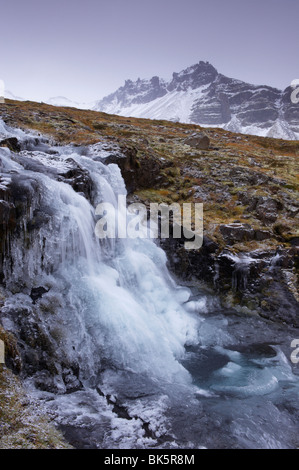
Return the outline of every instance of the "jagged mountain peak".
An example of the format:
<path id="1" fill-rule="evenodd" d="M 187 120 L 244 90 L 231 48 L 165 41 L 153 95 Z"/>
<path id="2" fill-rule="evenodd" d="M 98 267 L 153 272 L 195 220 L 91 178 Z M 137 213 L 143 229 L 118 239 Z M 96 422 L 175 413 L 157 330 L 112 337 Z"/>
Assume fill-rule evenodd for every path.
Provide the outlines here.
<path id="1" fill-rule="evenodd" d="M 217 70 L 208 62 L 199 61 L 200 62 L 189 67 L 185 69 L 178 73 L 174 72 L 172 76 L 172 79 L 167 88 L 169 92 L 175 89 L 178 91 L 184 91 L 188 89 L 188 88 L 195 89 L 199 87 L 213 82 L 218 74 Z"/>

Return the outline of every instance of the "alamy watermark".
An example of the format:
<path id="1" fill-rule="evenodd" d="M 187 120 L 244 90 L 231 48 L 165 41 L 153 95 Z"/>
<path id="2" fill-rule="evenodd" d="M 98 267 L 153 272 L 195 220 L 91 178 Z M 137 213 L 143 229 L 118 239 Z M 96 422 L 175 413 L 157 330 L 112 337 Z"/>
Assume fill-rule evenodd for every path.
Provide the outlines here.
<path id="1" fill-rule="evenodd" d="M 291 354 L 290 358 L 292 363 L 294 364 L 298 364 L 299 362 L 299 339 L 293 339 L 291 343 L 291 348 L 294 349 Z"/>
<path id="2" fill-rule="evenodd" d="M 4 103 L 5 101 L 4 94 L 5 96 L 5 86 L 4 81 L 0 79 L 0 103 Z"/>
<path id="3" fill-rule="evenodd" d="M 203 238 L 203 203 L 173 203 L 170 205 L 165 204 L 151 203 L 148 209 L 143 203 L 132 203 L 127 207 L 125 195 L 118 195 L 118 202 L 116 208 L 111 202 L 104 202 L 97 205 L 95 214 L 101 217 L 97 222 L 95 228 L 95 233 L 98 238 L 103 239 L 107 238 L 111 239 L 120 238 L 160 238 L 164 239 L 171 238 L 185 238 L 184 245 L 186 249 L 197 249 L 202 246 Z"/>
<path id="4" fill-rule="evenodd" d="M 293 79 L 291 83 L 291 88 L 293 88 L 293 90 L 291 93 L 291 100 L 293 104 L 298 104 L 299 102 L 299 79 Z"/>
<path id="5" fill-rule="evenodd" d="M 5 348 L 4 341 L 0 340 L 0 364 L 6 363 L 5 362 Z"/>

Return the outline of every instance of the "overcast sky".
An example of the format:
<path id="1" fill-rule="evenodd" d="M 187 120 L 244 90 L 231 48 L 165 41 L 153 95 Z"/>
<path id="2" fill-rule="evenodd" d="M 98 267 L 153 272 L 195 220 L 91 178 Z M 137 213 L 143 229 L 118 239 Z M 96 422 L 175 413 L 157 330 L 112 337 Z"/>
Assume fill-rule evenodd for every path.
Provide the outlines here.
<path id="1" fill-rule="evenodd" d="M 207 60 L 225 75 L 256 84 L 268 84 L 282 89 L 288 86 L 292 80 L 299 77 L 298 45 L 299 41 L 299 0 L 50 0 L 0 0 L 0 44 L 1 50 L 0 79 L 4 80 L 7 89 L 19 96 L 34 100 L 45 100 L 50 97 L 61 95 L 77 101 L 91 101 L 103 97 L 123 84 L 125 79 L 149 78 L 154 75 L 169 79 L 171 75 L 201 60 Z"/>

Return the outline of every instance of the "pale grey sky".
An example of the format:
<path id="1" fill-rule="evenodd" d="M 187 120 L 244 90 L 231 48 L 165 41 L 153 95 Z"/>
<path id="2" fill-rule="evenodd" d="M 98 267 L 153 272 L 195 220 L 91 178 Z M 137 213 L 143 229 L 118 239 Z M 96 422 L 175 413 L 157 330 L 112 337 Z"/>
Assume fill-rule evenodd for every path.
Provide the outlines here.
<path id="1" fill-rule="evenodd" d="M 168 79 L 174 71 L 179 71 L 201 60 L 207 60 L 225 75 L 258 84 L 267 84 L 281 88 L 287 87 L 293 79 L 299 78 L 298 46 L 299 42 L 299 0 L 102 0 L 0 0 L 0 43 L 1 47 L 0 78 L 5 81 L 6 88 L 15 94 L 28 99 L 44 100 L 50 97 L 61 95 L 77 101 L 91 101 L 102 97 L 124 84 L 125 79 L 149 78 L 154 75 Z"/>

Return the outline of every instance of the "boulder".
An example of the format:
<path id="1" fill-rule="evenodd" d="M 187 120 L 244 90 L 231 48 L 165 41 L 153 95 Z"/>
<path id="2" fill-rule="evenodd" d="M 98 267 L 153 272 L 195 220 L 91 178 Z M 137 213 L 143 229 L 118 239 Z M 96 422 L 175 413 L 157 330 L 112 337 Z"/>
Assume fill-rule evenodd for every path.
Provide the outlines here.
<path id="1" fill-rule="evenodd" d="M 258 202 L 255 209 L 257 217 L 264 223 L 266 224 L 273 223 L 277 220 L 279 214 L 278 213 L 282 208 L 282 204 L 279 202 L 271 198 L 261 197 Z"/>
<path id="2" fill-rule="evenodd" d="M 232 223 L 230 224 L 220 225 L 220 231 L 223 237 L 229 244 L 233 243 L 253 240 L 255 236 L 255 232 L 252 227 L 248 224 L 236 223 Z"/>
<path id="3" fill-rule="evenodd" d="M 255 238 L 257 241 L 261 241 L 266 240 L 271 238 L 271 236 L 272 236 L 270 231 L 258 229 L 258 230 L 255 231 Z"/>
<path id="4" fill-rule="evenodd" d="M 184 143 L 194 148 L 202 150 L 208 150 L 210 145 L 210 140 L 208 136 L 206 134 L 202 133 L 195 133 L 185 140 Z"/>
<path id="5" fill-rule="evenodd" d="M 8 147 L 11 151 L 15 152 L 19 152 L 21 149 L 18 139 L 14 137 L 10 137 L 0 141 L 0 147 Z"/>

